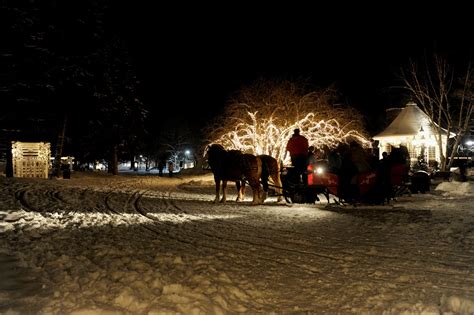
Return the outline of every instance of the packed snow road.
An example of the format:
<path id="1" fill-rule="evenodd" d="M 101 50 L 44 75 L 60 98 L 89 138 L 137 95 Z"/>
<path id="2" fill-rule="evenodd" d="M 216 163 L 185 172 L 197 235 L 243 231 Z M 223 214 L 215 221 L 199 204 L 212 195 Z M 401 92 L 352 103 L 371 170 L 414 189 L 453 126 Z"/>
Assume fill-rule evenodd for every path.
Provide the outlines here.
<path id="1" fill-rule="evenodd" d="M 316 313 L 439 314 L 450 311 L 454 314 L 474 314 L 474 204 L 472 183 L 447 183 L 428 194 L 406 196 L 386 206 L 338 206 L 324 202 L 313 205 L 285 205 L 270 199 L 262 206 L 252 206 L 250 197 L 243 203 L 235 203 L 235 188 L 230 186 L 227 204 L 213 204 L 214 188 L 211 175 L 201 175 L 166 178 L 151 176 L 115 176 L 75 173 L 71 180 L 15 179 L 0 177 L 0 270 L 0 312 L 26 314 L 149 314 L 171 313 L 192 314 L 262 313 Z"/>

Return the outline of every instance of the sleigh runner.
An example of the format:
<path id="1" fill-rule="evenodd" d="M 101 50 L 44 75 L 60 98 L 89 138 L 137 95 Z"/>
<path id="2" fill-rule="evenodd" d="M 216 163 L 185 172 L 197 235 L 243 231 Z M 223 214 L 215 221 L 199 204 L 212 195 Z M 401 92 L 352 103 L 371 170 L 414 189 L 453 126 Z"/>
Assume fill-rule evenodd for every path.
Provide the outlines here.
<path id="1" fill-rule="evenodd" d="M 352 176 L 347 176 L 333 172 L 328 167 L 326 161 L 318 161 L 318 163 L 309 165 L 304 176 L 308 176 L 308 186 L 303 185 L 301 179 L 297 177 L 292 167 L 286 167 L 281 174 L 283 195 L 288 203 L 313 203 L 320 200 L 320 195 L 325 196 L 329 204 L 331 195 L 334 197 L 335 202 L 342 203 L 349 203 L 353 204 L 358 202 L 369 203 L 384 203 L 407 190 L 408 182 L 408 170 L 406 166 L 401 164 L 392 165 L 386 174 L 380 170 L 372 170 Z"/>

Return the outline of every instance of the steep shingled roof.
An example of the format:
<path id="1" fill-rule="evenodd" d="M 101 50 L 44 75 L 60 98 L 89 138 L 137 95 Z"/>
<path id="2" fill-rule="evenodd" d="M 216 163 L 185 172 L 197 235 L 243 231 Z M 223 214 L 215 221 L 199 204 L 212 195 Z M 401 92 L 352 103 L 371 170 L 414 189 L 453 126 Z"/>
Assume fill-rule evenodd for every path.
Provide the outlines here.
<path id="1" fill-rule="evenodd" d="M 384 130 L 372 138 L 375 140 L 380 140 L 381 138 L 397 136 L 412 136 L 417 135 L 421 128 L 426 132 L 433 134 L 437 132 L 430 124 L 428 116 L 413 102 L 409 102 L 406 106 L 385 130 Z M 444 131 L 443 134 L 447 134 Z"/>

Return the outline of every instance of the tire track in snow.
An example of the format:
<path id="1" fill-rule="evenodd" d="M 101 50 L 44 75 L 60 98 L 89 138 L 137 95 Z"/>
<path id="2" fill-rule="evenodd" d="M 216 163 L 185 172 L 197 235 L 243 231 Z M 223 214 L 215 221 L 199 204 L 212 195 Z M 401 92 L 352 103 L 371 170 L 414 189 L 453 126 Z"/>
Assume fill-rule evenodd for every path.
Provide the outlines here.
<path id="1" fill-rule="evenodd" d="M 113 194 L 112 190 L 105 194 L 104 200 L 105 208 L 111 213 L 117 214 L 121 215 L 121 213 L 115 210 L 110 204 L 110 200 Z"/>
<path id="2" fill-rule="evenodd" d="M 28 212 L 40 212 L 30 205 L 28 201 L 26 196 L 28 192 L 28 189 L 24 188 L 20 189 L 15 192 L 15 197 L 18 201 L 22 209 Z"/>
<path id="3" fill-rule="evenodd" d="M 343 251 L 347 255 L 354 255 L 354 252 L 346 252 L 348 246 L 367 247 L 367 246 L 383 248 L 387 248 L 387 246 L 366 242 L 360 243 L 360 240 L 352 241 L 348 244 L 347 240 L 338 239 L 336 243 L 340 246 L 337 247 L 333 246 L 328 247 L 324 247 L 324 245 L 318 244 L 316 245 L 313 240 L 310 241 L 308 238 L 308 234 L 306 231 L 305 233 L 301 232 L 277 229 L 271 229 L 269 230 L 281 232 L 285 231 L 285 234 L 292 235 L 297 234 L 307 236 L 303 241 L 308 244 L 309 243 L 314 246 L 316 250 L 320 250 L 323 248 L 328 252 Z M 239 231 L 250 228 L 246 224 L 237 222 L 233 222 L 230 224 L 225 220 L 219 220 L 220 223 L 224 225 L 228 224 L 229 226 L 234 225 L 240 225 Z M 377 256 L 378 258 L 385 259 L 397 259 L 403 255 L 401 253 L 397 253 L 393 256 Z M 452 265 L 452 262 L 444 262 L 439 260 L 434 262 L 438 263 L 437 264 L 449 266 Z M 275 238 L 263 237 L 259 235 L 258 239 L 266 240 L 273 242 Z M 468 262 L 457 265 L 459 267 L 468 268 L 471 264 Z M 423 260 L 427 263 L 433 263 L 433 259 L 429 258 L 425 259 L 421 258 Z M 276 249 L 282 249 L 284 248 L 273 246 L 267 246 Z M 253 242 L 248 242 L 249 244 L 254 245 L 258 245 Z M 334 244 L 335 237 L 329 243 L 330 243 Z M 325 243 L 328 243 L 327 237 L 325 235 Z M 251 239 L 257 239 L 253 234 Z M 271 236 L 271 233 L 261 233 L 265 235 L 270 234 Z M 361 253 L 364 255 L 375 256 L 363 253 Z M 465 257 L 470 259 L 471 261 L 473 257 Z M 240 241 L 245 242 L 245 240 L 240 239 Z M 340 244 L 346 244 L 342 247 Z M 414 262 L 418 261 L 419 259 L 414 260 Z M 170 202 L 174 202 L 177 200 L 173 200 Z M 281 239 L 279 237 L 279 245 Z M 333 258 L 335 258 L 327 255 L 326 256 Z M 295 244 L 292 242 L 288 244 Z M 402 251 L 406 249 L 406 248 L 400 250 Z M 259 229 L 263 229 L 260 226 Z M 301 242 L 301 239 L 297 240 Z M 396 249 L 395 247 L 390 249 Z M 176 206 L 178 209 L 180 208 Z"/>
<path id="4" fill-rule="evenodd" d="M 233 237 L 226 237 L 219 235 L 204 232 L 199 228 L 191 227 L 187 225 L 184 228 L 178 229 L 177 233 L 180 241 L 189 244 L 193 244 L 199 248 L 205 248 L 232 253 L 236 251 L 237 247 L 235 245 L 230 248 L 224 244 L 231 242 L 235 244 L 239 244 L 239 249 L 243 256 L 248 256 L 251 252 L 256 260 L 266 261 L 275 264 L 289 266 L 285 259 L 277 259 L 267 258 L 271 256 L 261 253 L 263 251 L 271 252 L 284 250 L 296 256 L 308 255 L 333 260 L 338 260 L 340 259 L 327 255 L 322 255 L 312 252 L 304 252 L 299 250 L 267 245 Z M 168 210 L 172 208 L 181 210 L 181 208 L 168 199 L 164 198 L 159 200 L 167 206 L 164 207 Z M 296 267 L 303 270 L 307 273 L 316 274 L 315 270 L 300 264 Z M 164 223 L 169 227 L 176 229 L 176 224 Z M 182 229 L 186 229 L 186 234 L 179 234 Z M 250 239 L 256 239 L 256 234 L 254 233 Z M 199 236 L 186 235 L 190 232 Z M 191 238 L 191 240 L 185 240 L 185 238 Z M 160 220 L 160 225 L 164 224 Z M 253 248 L 258 248 L 258 250 L 253 250 Z M 177 239 L 178 237 L 173 238 Z"/>
<path id="5" fill-rule="evenodd" d="M 443 275 L 447 275 L 458 278 L 459 284 L 460 284 L 464 281 L 470 282 L 474 279 L 466 279 L 464 274 L 442 272 L 422 267 L 418 268 L 416 267 L 419 263 L 420 259 L 411 259 L 413 263 L 409 265 L 412 268 L 407 268 L 407 266 L 396 266 L 396 268 L 402 272 L 411 272 L 414 274 L 421 274 L 425 273 L 434 274 L 438 276 Z M 358 257 L 363 256 L 373 259 L 389 261 L 398 261 L 400 256 L 399 255 L 389 256 L 375 255 L 362 252 L 359 253 L 351 252 L 346 255 L 354 257 L 360 264 L 362 259 L 357 259 Z M 296 253 L 308 256 L 314 255 L 314 252 L 306 252 L 299 250 L 294 250 L 293 248 L 264 245 L 263 246 L 281 251 L 292 251 Z M 421 259 L 423 264 L 428 264 L 446 266 L 452 266 L 453 262 L 447 262 L 438 260 L 428 259 Z M 230 241 L 236 241 L 245 242 L 249 245 L 254 246 L 258 246 L 262 245 L 254 242 L 247 242 L 244 240 L 233 238 Z M 464 264 L 456 264 L 456 268 L 469 269 L 470 265 L 468 263 Z M 392 263 L 390 268 L 382 268 L 382 270 L 386 270 L 389 275 L 389 271 L 393 271 L 394 267 Z M 210 237 L 216 237 L 215 235 L 211 235 L 207 233 L 200 233 Z M 223 237 L 219 237 L 221 241 L 228 241 L 230 240 Z M 362 262 L 370 270 L 370 261 L 366 264 Z M 387 278 L 381 278 L 380 281 L 387 281 Z M 332 246 L 329 250 L 335 249 Z M 337 259 L 342 260 L 339 256 Z M 328 259 L 328 256 L 324 257 Z M 329 258 L 335 258 L 334 256 Z"/>
<path id="6" fill-rule="evenodd" d="M 375 247 L 382 250 L 388 248 L 380 242 L 372 241 L 371 233 L 365 234 L 356 234 L 356 237 L 342 238 L 335 237 L 336 232 L 327 233 L 324 240 L 311 240 L 312 236 L 318 235 L 318 233 L 310 233 L 306 230 L 302 232 L 258 226 L 259 231 L 250 221 L 243 223 L 234 220 L 230 221 L 218 219 L 213 222 L 221 225 L 225 225 L 224 229 L 214 229 L 210 232 L 201 233 L 200 226 L 185 224 L 185 236 L 181 236 L 176 224 L 165 224 L 168 230 L 164 234 L 159 228 L 155 230 L 154 225 L 164 226 L 163 222 L 154 220 L 149 230 L 166 240 L 174 238 L 177 242 L 196 247 L 191 237 L 202 238 L 199 245 L 210 243 L 212 249 L 226 253 L 232 253 L 235 249 L 238 256 L 247 256 L 252 260 L 262 260 L 266 252 L 272 252 L 271 246 L 265 250 L 260 242 L 272 241 L 290 248 L 304 248 L 311 252 L 318 249 L 323 252 L 338 252 L 342 256 L 350 255 L 354 261 L 341 260 L 349 269 L 355 266 L 354 272 L 368 270 L 374 260 L 380 260 L 380 266 L 376 269 L 382 272 L 395 272 L 396 274 L 421 275 L 420 279 L 429 272 L 433 272 L 438 280 L 442 275 L 451 279 L 441 279 L 431 284 L 438 287 L 439 293 L 444 290 L 463 291 L 470 291 L 471 284 L 463 284 L 461 280 L 471 283 L 472 278 L 467 275 L 462 279 L 462 274 L 446 272 L 446 267 L 453 267 L 454 272 L 464 268 L 469 269 L 470 256 L 454 256 L 449 259 L 413 258 L 414 256 L 405 257 L 401 256 L 406 263 L 401 265 L 400 258 L 394 254 L 409 251 L 417 247 L 410 247 L 411 235 L 404 237 L 407 241 L 402 240 L 398 243 L 408 243 L 407 247 L 400 249 L 393 248 L 390 252 L 394 257 L 385 254 L 372 254 L 367 252 L 367 247 Z M 168 199 L 163 195 L 160 202 L 152 208 L 146 208 L 148 202 L 144 192 L 132 192 L 125 203 L 123 212 L 133 211 L 149 217 L 158 206 L 164 213 L 174 214 L 178 212 L 185 212 L 179 202 Z M 326 262 L 313 258 L 303 250 L 299 250 L 293 254 L 289 260 L 297 263 L 300 270 L 306 269 L 306 273 L 314 272 Z M 394 280 L 389 275 L 373 276 L 369 279 L 355 275 L 349 275 L 355 281 L 381 283 L 388 281 L 399 287 L 425 287 L 425 281 L 417 284 Z M 35 205 L 36 197 L 39 191 L 31 190 L 19 191 L 17 200 L 27 208 L 31 204 Z M 441 248 L 434 245 L 426 249 L 426 253 L 433 249 L 448 255 L 453 253 L 446 245 Z M 273 261 L 267 258 L 268 265 L 280 265 L 284 267 L 294 267 L 282 260 Z M 104 207 L 113 209 L 112 204 L 108 205 L 113 197 L 112 193 L 108 191 L 109 197 L 105 194 Z M 233 243 L 233 239 L 237 239 L 237 246 L 227 249 L 225 244 Z M 395 232 L 381 231 L 391 237 L 399 236 Z M 275 230 L 285 235 L 280 239 L 280 235 L 272 236 Z M 90 195 L 94 199 L 93 192 L 85 192 L 84 196 Z M 329 274 L 325 279 L 329 281 L 333 275 Z M 324 242 L 329 245 L 325 248 L 321 247 Z M 124 196 L 117 196 L 117 201 L 121 200 Z M 276 247 L 276 251 L 283 252 L 280 247 Z M 271 235 L 260 237 L 259 233 Z M 59 204 L 64 201 L 56 200 L 55 204 Z M 463 262 L 459 264 L 459 257 L 463 258 Z M 240 239 L 244 234 L 243 242 L 239 243 Z M 32 211 L 42 212 L 32 207 Z M 302 258 L 295 258 L 294 255 L 300 255 Z M 438 262 L 446 264 L 438 266 Z M 224 260 L 233 258 L 222 257 Z M 250 237 L 250 242 L 244 242 Z M 255 253 L 251 248 L 256 247 Z M 351 252 L 350 247 L 356 248 Z M 307 266 L 301 265 L 306 261 Z M 428 264 L 431 268 L 423 267 Z M 333 278 L 338 281 L 338 276 Z M 292 234 L 295 240 L 291 239 Z M 341 214 L 346 216 L 351 214 Z"/>
<path id="7" fill-rule="evenodd" d="M 236 224 L 240 225 L 239 232 L 240 238 L 232 238 L 232 242 L 239 242 L 256 247 L 260 246 L 275 250 L 283 250 L 300 254 L 305 254 L 305 252 L 298 250 L 294 250 L 292 246 L 288 247 L 284 247 L 258 243 L 252 240 L 259 239 L 266 241 L 275 242 L 273 238 L 259 236 L 257 237 L 252 233 L 250 233 L 250 229 L 244 223 L 233 222 L 230 224 L 225 220 L 219 220 L 221 224 L 229 226 Z M 147 191 L 135 191 L 129 198 L 127 203 L 132 204 L 132 209 L 151 220 L 156 219 L 149 215 L 140 207 L 140 201 Z M 29 204 L 27 195 L 32 194 L 32 190 L 27 190 L 23 189 L 16 192 L 17 199 L 21 202 L 22 207 L 30 211 L 40 212 L 40 210 L 34 208 Z M 159 200 L 165 205 L 164 209 L 168 212 L 173 208 L 184 213 L 186 212 L 176 204 L 175 200 L 168 198 L 162 196 Z M 65 201 L 61 197 L 60 199 L 58 190 L 47 190 L 43 193 L 57 203 Z M 104 203 L 106 208 L 116 214 L 121 214 L 109 205 L 109 199 L 113 192 L 109 192 L 105 197 Z M 223 236 L 202 232 L 200 234 L 212 238 L 216 238 L 222 241 L 229 241 L 230 239 Z M 426 259 L 426 263 L 434 263 L 446 266 L 452 266 L 453 262 L 434 261 L 431 259 Z M 304 241 L 320 252 L 322 248 L 321 245 L 309 242 L 306 238 Z M 371 243 L 367 243 L 359 244 L 359 242 L 351 242 L 361 247 L 372 246 L 386 247 Z M 337 248 L 333 246 L 325 248 L 325 252 L 331 252 L 342 249 L 341 247 Z M 467 261 L 466 263 L 456 264 L 456 267 L 460 267 L 468 270 L 470 265 Z M 318 255 L 330 259 L 342 259 L 329 255 Z M 89 191 L 83 190 L 82 193 L 86 196 L 86 200 L 94 198 L 87 198 L 87 194 L 93 194 Z M 388 260 L 393 259 L 390 257 L 385 257 L 378 255 L 378 258 Z M 250 242 L 241 236 L 247 234 Z M 51 208 L 58 208 L 58 205 L 53 204 Z M 346 253 L 345 254 L 354 256 L 354 252 Z M 279 238 L 277 243 L 281 245 L 281 238 Z M 295 242 L 290 242 L 286 245 L 293 245 Z M 368 256 L 365 252 L 360 254 Z M 287 231 L 288 235 L 293 231 Z M 171 196 L 170 191 L 167 196 Z M 159 210 L 163 210 L 162 206 Z M 269 233 L 261 233 L 265 235 Z M 228 233 L 232 235 L 235 233 Z M 304 235 L 306 233 L 299 233 Z M 368 255 L 372 257 L 375 255 Z M 277 230 L 280 232 L 283 230 Z M 329 242 L 333 244 L 334 242 Z"/>

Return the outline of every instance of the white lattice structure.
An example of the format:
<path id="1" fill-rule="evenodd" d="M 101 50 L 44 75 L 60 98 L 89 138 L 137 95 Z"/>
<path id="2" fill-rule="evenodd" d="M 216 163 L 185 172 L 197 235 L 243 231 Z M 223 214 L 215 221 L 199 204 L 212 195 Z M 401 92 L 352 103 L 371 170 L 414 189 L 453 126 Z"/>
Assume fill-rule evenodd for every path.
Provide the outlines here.
<path id="1" fill-rule="evenodd" d="M 14 141 L 12 144 L 12 157 L 14 177 L 25 177 L 44 178 L 48 178 L 50 159 L 51 154 L 50 147 L 50 143 L 42 142 L 22 142 Z"/>

